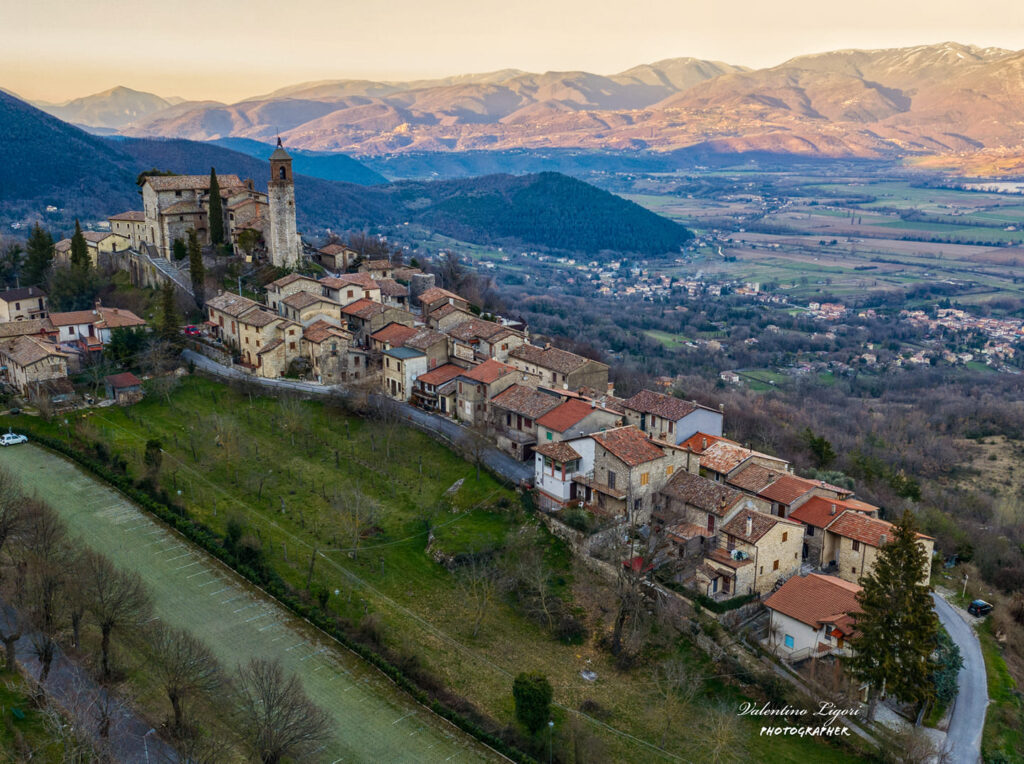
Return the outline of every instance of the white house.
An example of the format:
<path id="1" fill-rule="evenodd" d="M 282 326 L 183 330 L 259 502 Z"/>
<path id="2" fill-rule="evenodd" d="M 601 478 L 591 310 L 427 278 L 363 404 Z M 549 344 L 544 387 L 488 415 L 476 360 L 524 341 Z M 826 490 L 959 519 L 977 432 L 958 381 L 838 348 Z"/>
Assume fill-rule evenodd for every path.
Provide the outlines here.
<path id="1" fill-rule="evenodd" d="M 568 441 L 545 442 L 535 448 L 535 477 L 534 481 L 542 508 L 549 509 L 561 508 L 582 497 L 582 487 L 572 479 L 578 475 L 592 474 L 594 470 L 595 442 L 592 438 L 586 437 Z"/>
<path id="2" fill-rule="evenodd" d="M 862 587 L 833 576 L 811 574 L 805 577 L 792 577 L 764 602 L 770 614 L 768 646 L 789 659 L 796 660 L 830 653 L 849 654 L 847 640 L 855 633 L 853 614 L 861 609 L 856 598 Z"/>

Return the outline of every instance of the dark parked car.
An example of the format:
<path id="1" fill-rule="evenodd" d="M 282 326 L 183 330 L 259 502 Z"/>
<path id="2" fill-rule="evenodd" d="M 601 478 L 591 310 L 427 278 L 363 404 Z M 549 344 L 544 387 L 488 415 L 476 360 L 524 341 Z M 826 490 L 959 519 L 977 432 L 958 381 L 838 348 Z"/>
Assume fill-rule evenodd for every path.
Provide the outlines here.
<path id="1" fill-rule="evenodd" d="M 986 616 L 993 611 L 993 605 L 982 600 L 974 600 L 969 604 L 968 609 L 969 614 L 978 617 Z"/>

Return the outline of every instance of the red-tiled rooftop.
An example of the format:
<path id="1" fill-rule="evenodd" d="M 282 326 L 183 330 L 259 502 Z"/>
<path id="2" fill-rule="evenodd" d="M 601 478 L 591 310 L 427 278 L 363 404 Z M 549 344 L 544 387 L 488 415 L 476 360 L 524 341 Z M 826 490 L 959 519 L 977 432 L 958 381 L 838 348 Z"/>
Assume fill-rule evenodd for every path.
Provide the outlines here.
<path id="1" fill-rule="evenodd" d="M 836 518 L 838 514 L 848 509 L 854 511 L 877 511 L 877 508 L 862 502 L 853 503 L 837 499 L 815 496 L 803 503 L 789 515 L 790 519 L 796 520 L 810 526 L 824 528 Z"/>
<path id="2" fill-rule="evenodd" d="M 661 458 L 665 455 L 664 451 L 656 445 L 642 432 L 633 425 L 591 434 L 592 439 L 628 466 L 635 466 Z"/>
<path id="3" fill-rule="evenodd" d="M 143 382 L 131 372 L 123 372 L 118 374 L 108 376 L 104 378 L 105 383 L 109 385 L 114 389 L 121 389 L 131 387 L 140 386 Z"/>
<path id="4" fill-rule="evenodd" d="M 343 313 L 364 319 L 368 319 L 377 314 L 387 309 L 385 305 L 364 297 L 342 308 Z"/>
<path id="5" fill-rule="evenodd" d="M 696 404 L 682 399 L 648 390 L 642 390 L 624 402 L 626 408 L 643 413 L 652 414 L 667 420 L 678 421 L 698 408 Z"/>
<path id="6" fill-rule="evenodd" d="M 438 386 L 442 385 L 447 382 L 464 373 L 465 369 L 453 364 L 445 364 L 419 376 L 416 380 L 424 384 Z"/>
<path id="7" fill-rule="evenodd" d="M 836 577 L 817 574 L 811 574 L 805 577 L 792 577 L 785 582 L 782 587 L 765 600 L 765 606 L 817 629 L 827 622 L 846 625 L 852 622 L 846 617 L 861 610 L 857 595 L 861 591 L 861 587 Z"/>
<path id="8" fill-rule="evenodd" d="M 754 544 L 779 523 L 800 528 L 799 523 L 754 510 L 747 509 L 741 511 L 722 527 L 722 532 L 728 535 L 733 536 L 749 543 Z M 747 532 L 747 522 L 750 518 L 750 533 Z"/>
<path id="9" fill-rule="evenodd" d="M 681 447 L 685 448 L 695 453 L 700 454 L 707 448 L 719 441 L 723 441 L 739 445 L 739 444 L 722 437 L 700 432 L 697 432 L 689 438 L 681 443 Z"/>
<path id="10" fill-rule="evenodd" d="M 563 433 L 578 423 L 596 409 L 588 402 L 577 399 L 569 399 L 539 418 L 537 424 L 555 432 Z"/>
<path id="11" fill-rule="evenodd" d="M 783 473 L 771 470 L 759 464 L 753 463 L 744 467 L 728 479 L 729 483 L 741 489 L 752 493 L 759 494 L 765 489 L 781 477 Z"/>
<path id="12" fill-rule="evenodd" d="M 517 369 L 494 359 L 489 359 L 470 370 L 463 373 L 462 376 L 474 381 L 485 384 L 489 384 L 508 374 L 517 372 Z"/>
<path id="13" fill-rule="evenodd" d="M 564 441 L 545 443 L 535 448 L 535 452 L 561 463 L 566 463 L 581 458 L 581 455 L 568 443 Z"/>
<path id="14" fill-rule="evenodd" d="M 391 345 L 393 347 L 399 347 L 403 345 L 405 341 L 409 339 L 419 332 L 416 328 L 393 322 L 370 335 L 372 339 Z"/>
<path id="15" fill-rule="evenodd" d="M 774 502 L 787 505 L 818 487 L 815 483 L 789 474 L 784 474 L 760 492 L 761 496 Z"/>
<path id="16" fill-rule="evenodd" d="M 883 520 L 871 518 L 864 514 L 853 510 L 846 510 L 840 514 L 830 523 L 826 527 L 829 532 L 876 547 L 892 542 L 895 538 L 897 527 L 891 523 Z M 932 538 L 918 532 L 917 536 L 920 540 Z"/>

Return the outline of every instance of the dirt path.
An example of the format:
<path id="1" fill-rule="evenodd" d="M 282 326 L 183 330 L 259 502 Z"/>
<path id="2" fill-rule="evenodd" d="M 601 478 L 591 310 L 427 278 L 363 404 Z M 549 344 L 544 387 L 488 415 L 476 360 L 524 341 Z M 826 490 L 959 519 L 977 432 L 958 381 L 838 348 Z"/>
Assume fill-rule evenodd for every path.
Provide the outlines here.
<path id="1" fill-rule="evenodd" d="M 0 450 L 0 463 L 14 471 L 27 488 L 54 506 L 68 524 L 71 533 L 110 557 L 118 566 L 139 572 L 151 590 L 158 618 L 191 631 L 207 643 L 227 668 L 255 657 L 280 659 L 287 670 L 299 674 L 309 695 L 331 715 L 337 733 L 316 759 L 325 762 L 458 762 L 499 759 L 495 753 L 410 700 L 378 672 L 297 618 L 198 548 L 152 519 L 114 490 L 85 474 L 69 461 L 30 445 Z"/>

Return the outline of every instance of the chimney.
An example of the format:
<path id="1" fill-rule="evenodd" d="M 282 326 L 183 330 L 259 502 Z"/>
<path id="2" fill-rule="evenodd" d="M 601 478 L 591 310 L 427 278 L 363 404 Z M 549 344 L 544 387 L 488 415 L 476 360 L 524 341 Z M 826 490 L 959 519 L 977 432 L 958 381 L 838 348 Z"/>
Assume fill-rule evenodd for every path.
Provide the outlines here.
<path id="1" fill-rule="evenodd" d="M 708 444 L 707 443 L 707 438 L 703 436 L 702 441 L 702 450 L 706 450 Z"/>
<path id="2" fill-rule="evenodd" d="M 546 342 L 544 346 L 544 350 L 547 350 L 551 348 L 551 346 L 550 342 Z"/>
<path id="3" fill-rule="evenodd" d="M 836 504 L 832 503 L 830 510 L 830 515 L 835 515 L 837 510 Z"/>
<path id="4" fill-rule="evenodd" d="M 746 520 L 746 536 L 751 537 L 753 529 L 752 520 L 752 515 L 748 513 Z"/>
<path id="5" fill-rule="evenodd" d="M 883 534 L 880 535 L 880 542 L 883 546 L 887 541 L 887 535 L 883 533 Z"/>
<path id="6" fill-rule="evenodd" d="M 97 298 L 94 305 L 94 313 L 98 315 L 100 311 L 101 305 L 101 299 Z"/>
<path id="7" fill-rule="evenodd" d="M 592 399 L 591 398 L 590 404 L 592 409 L 596 408 L 596 401 Z"/>
<path id="8" fill-rule="evenodd" d="M 612 382 L 608 382 L 607 385 L 607 395 L 612 396 L 614 395 L 614 383 Z"/>
<path id="9" fill-rule="evenodd" d="M 724 412 L 725 407 L 724 403 L 720 403 L 719 406 L 720 412 Z"/>

